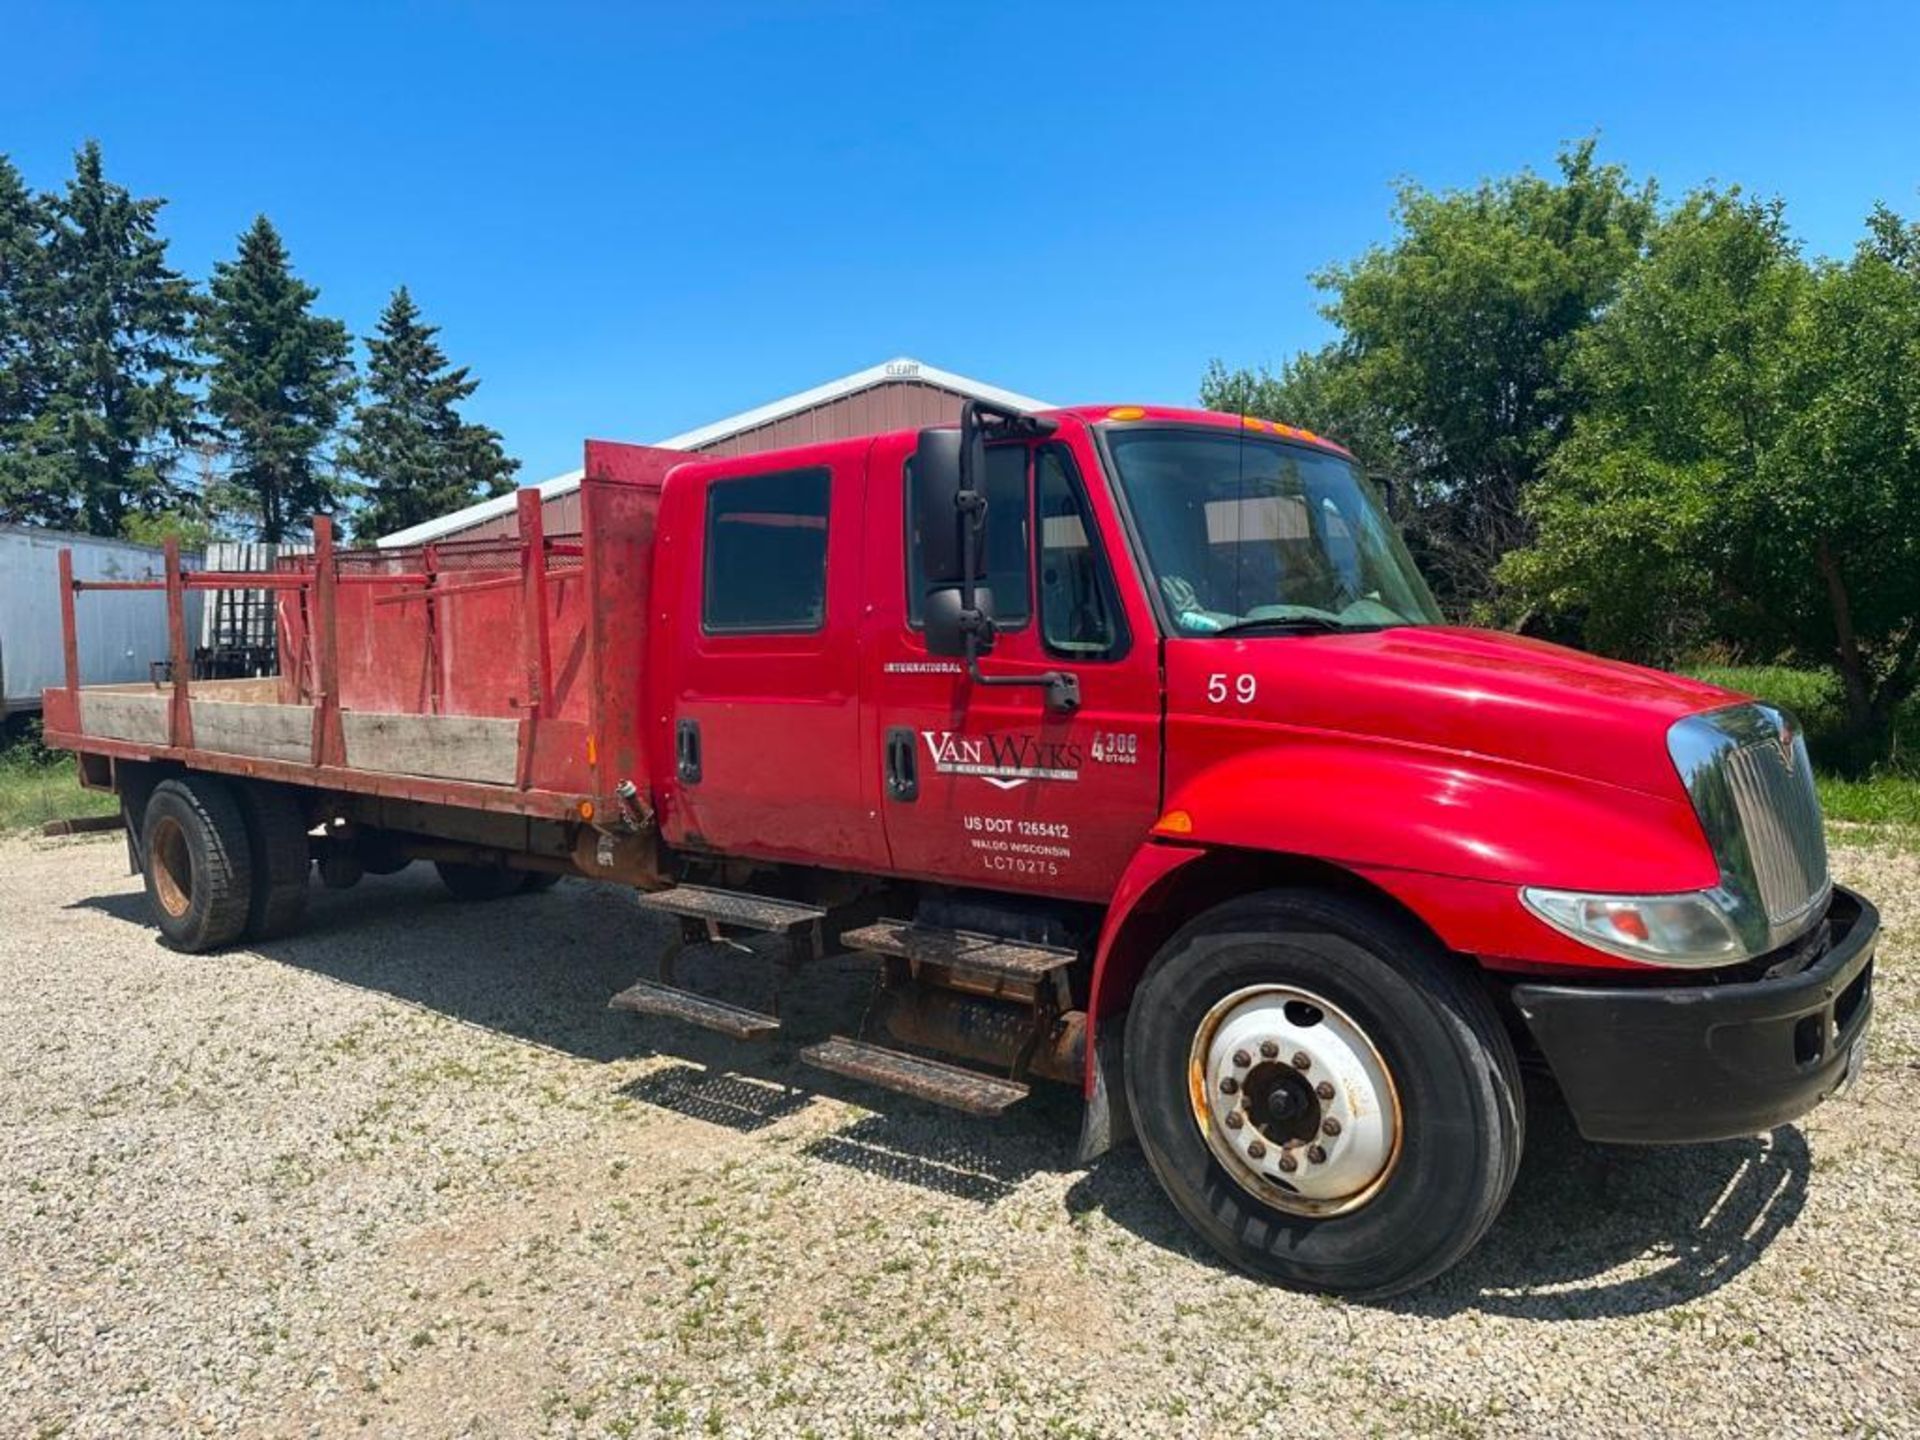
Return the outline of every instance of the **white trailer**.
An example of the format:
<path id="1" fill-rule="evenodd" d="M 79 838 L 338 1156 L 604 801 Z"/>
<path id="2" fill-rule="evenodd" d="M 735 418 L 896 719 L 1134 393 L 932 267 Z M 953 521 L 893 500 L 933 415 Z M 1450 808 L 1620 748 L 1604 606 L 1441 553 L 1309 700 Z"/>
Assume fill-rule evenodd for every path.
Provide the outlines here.
<path id="1" fill-rule="evenodd" d="M 75 578 L 84 581 L 160 579 L 164 574 L 160 548 L 32 527 L 0 525 L 0 717 L 40 709 L 43 688 L 65 684 L 58 572 L 58 551 L 71 548 Z M 155 662 L 165 662 L 169 649 L 165 604 L 153 592 L 102 592 L 88 596 L 76 630 L 81 683 L 130 683 L 151 678 Z M 191 591 L 186 597 L 188 635 L 199 635 L 204 594 Z M 200 566 L 199 555 L 182 557 L 191 568 Z"/>

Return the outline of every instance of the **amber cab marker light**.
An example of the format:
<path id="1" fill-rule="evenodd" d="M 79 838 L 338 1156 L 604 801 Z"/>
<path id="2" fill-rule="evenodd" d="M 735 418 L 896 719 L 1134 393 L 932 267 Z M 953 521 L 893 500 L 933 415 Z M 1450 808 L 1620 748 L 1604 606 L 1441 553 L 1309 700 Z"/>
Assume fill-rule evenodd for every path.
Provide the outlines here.
<path id="1" fill-rule="evenodd" d="M 1143 418 L 1146 412 L 1144 408 L 1139 406 L 1120 406 L 1109 410 L 1107 418 L 1112 421 L 1131 421 Z"/>

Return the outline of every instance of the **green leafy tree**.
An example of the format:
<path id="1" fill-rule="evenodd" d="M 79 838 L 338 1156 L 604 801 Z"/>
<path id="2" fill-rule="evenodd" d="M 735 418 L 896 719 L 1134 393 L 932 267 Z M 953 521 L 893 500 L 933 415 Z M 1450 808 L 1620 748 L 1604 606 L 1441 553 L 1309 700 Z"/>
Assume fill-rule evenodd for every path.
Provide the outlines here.
<path id="1" fill-rule="evenodd" d="M 195 402 L 189 388 L 199 372 L 191 349 L 196 300 L 189 282 L 166 264 L 166 243 L 156 230 L 162 199 L 138 199 L 104 176 L 100 146 L 91 140 L 77 153 L 74 174 L 62 194 L 48 198 L 49 226 L 42 314 L 50 361 L 38 412 L 24 426 L 23 446 L 32 460 L 33 485 L 9 500 L 16 515 L 106 536 L 121 533 L 129 515 L 173 509 L 180 497 L 176 463 L 196 432 Z"/>
<path id="2" fill-rule="evenodd" d="M 1407 465 L 1390 415 L 1372 402 L 1335 345 L 1302 353 L 1283 363 L 1279 370 L 1229 370 L 1216 359 L 1201 382 L 1200 400 L 1207 409 L 1280 421 L 1326 435 L 1348 448 L 1371 474 L 1384 477 L 1400 477 Z"/>
<path id="3" fill-rule="evenodd" d="M 1712 638 L 1756 656 L 1831 665 L 1840 677 L 1859 757 L 1866 758 L 1890 731 L 1891 714 L 1920 681 L 1920 231 L 1881 209 L 1850 263 L 1809 266 L 1798 253 L 1777 206 L 1711 190 L 1695 195 L 1659 225 L 1646 262 L 1580 344 L 1574 367 L 1593 401 L 1530 501 L 1539 539 L 1504 565 L 1503 577 L 1539 604 L 1584 615 L 1588 639 L 1602 648 L 1653 659 L 1678 657 Z"/>
<path id="4" fill-rule="evenodd" d="M 1322 312 L 1340 331 L 1333 346 L 1285 367 L 1279 376 L 1210 376 L 1214 394 L 1240 384 L 1256 413 L 1303 398 L 1324 408 L 1317 419 L 1296 420 L 1350 442 L 1374 464 L 1398 471 L 1410 484 L 1415 539 L 1438 592 L 1454 610 L 1484 607 L 1493 595 L 1493 569 L 1504 553 L 1530 538 L 1531 524 L 1521 502 L 1582 406 L 1566 364 L 1577 336 L 1612 299 L 1638 257 L 1655 209 L 1653 186 L 1632 184 L 1620 167 L 1598 164 L 1591 139 L 1562 152 L 1553 179 L 1525 173 L 1464 191 L 1432 192 L 1409 183 L 1398 193 L 1395 240 L 1313 277 L 1330 298 Z"/>
<path id="5" fill-rule="evenodd" d="M 318 291 L 293 275 L 286 247 L 266 216 L 259 216 L 241 237 L 235 259 L 216 263 L 200 334 L 209 362 L 206 407 L 216 421 L 229 463 L 221 498 L 256 520 L 262 540 L 278 542 L 310 515 L 338 509 L 343 487 L 328 450 L 355 389 L 348 331 L 343 323 L 311 313 Z"/>
<path id="6" fill-rule="evenodd" d="M 510 492 L 518 462 L 506 457 L 498 431 L 462 420 L 457 408 L 479 385 L 465 367 L 453 368 L 435 340 L 437 327 L 426 325 L 404 285 L 391 297 L 368 344 L 369 360 L 366 389 L 342 460 L 365 481 L 366 503 L 354 520 L 355 539 L 365 540 L 427 521 L 480 499 Z"/>
<path id="7" fill-rule="evenodd" d="M 41 467 L 29 444 L 28 426 L 43 408 L 50 378 L 50 345 L 46 323 L 49 305 L 46 242 L 50 221 L 44 204 L 30 191 L 8 157 L 0 154 L 0 519 L 34 518 L 44 506 L 35 494 L 45 487 Z"/>

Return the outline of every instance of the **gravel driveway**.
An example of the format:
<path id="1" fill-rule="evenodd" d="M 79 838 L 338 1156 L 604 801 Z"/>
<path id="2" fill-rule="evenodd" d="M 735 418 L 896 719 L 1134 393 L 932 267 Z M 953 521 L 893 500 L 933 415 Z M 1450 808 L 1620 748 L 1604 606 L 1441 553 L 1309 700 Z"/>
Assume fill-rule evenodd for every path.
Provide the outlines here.
<path id="1" fill-rule="evenodd" d="M 316 891 L 310 928 L 256 952 L 188 958 L 157 945 L 118 840 L 0 842 L 0 1434 L 49 1435 L 373 1433 L 382 1435 L 933 1434 L 1834 1434 L 1920 1431 L 1920 856 L 1860 843 L 1837 851 L 1836 872 L 1880 901 L 1887 919 L 1872 1058 L 1862 1086 L 1800 1126 L 1751 1140 L 1675 1151 L 1598 1150 L 1539 1105 L 1514 1200 L 1484 1246 L 1442 1281 L 1400 1302 L 1363 1306 L 1289 1295 L 1227 1272 L 1191 1244 L 1132 1150 L 1077 1170 L 1071 1098 L 1047 1097 L 990 1126 L 842 1084 L 794 1063 L 790 1045 L 756 1049 L 603 1009 L 609 994 L 646 969 L 659 932 L 623 896 L 576 883 L 488 906 L 453 903 L 423 867 L 343 893 Z M 822 1028 L 856 1017 L 866 989 L 855 966 L 835 961 L 799 1017 Z M 752 1001 L 765 974 L 753 959 L 704 949 L 686 962 L 690 979 Z"/>

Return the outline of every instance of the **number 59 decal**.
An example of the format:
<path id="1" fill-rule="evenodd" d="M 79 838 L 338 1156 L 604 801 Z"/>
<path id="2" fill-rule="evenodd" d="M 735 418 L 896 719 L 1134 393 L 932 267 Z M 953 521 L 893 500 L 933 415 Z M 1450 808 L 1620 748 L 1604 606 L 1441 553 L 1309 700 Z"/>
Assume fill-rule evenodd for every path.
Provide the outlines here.
<path id="1" fill-rule="evenodd" d="M 1233 677 L 1217 672 L 1208 676 L 1206 697 L 1211 704 L 1224 704 L 1230 696 L 1241 705 L 1250 704 L 1257 696 L 1257 679 L 1252 673 L 1242 673 Z"/>

